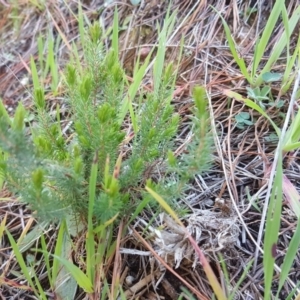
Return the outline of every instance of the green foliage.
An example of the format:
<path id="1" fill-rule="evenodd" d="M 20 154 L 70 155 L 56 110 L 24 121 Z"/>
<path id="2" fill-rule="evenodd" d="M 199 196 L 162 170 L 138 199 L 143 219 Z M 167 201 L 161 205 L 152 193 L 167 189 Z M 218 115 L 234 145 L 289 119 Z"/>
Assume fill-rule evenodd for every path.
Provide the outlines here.
<path id="1" fill-rule="evenodd" d="M 265 85 L 260 88 L 261 87 L 250 88 L 252 87 L 246 87 L 246 88 L 248 92 L 248 97 L 254 100 L 261 108 L 265 110 L 267 106 L 273 107 L 280 108 L 284 105 L 284 101 L 283 100 L 279 100 L 275 103 L 273 99 L 273 96 L 271 92 L 271 88 L 268 84 L 281 79 L 282 75 L 278 73 L 274 73 L 268 72 L 262 75 L 263 80 Z"/>
<path id="2" fill-rule="evenodd" d="M 240 112 L 235 116 L 235 120 L 239 129 L 244 129 L 246 125 L 247 126 L 250 126 L 254 124 L 251 120 L 250 115 L 248 112 Z"/>
<path id="3" fill-rule="evenodd" d="M 168 153 L 168 159 L 170 170 L 174 172 L 180 176 L 183 180 L 187 180 L 191 178 L 198 173 L 208 169 L 210 166 L 208 158 L 210 154 L 212 142 L 212 136 L 208 134 L 210 126 L 208 115 L 207 106 L 207 101 L 206 92 L 204 88 L 200 87 L 194 87 L 193 95 L 195 106 L 193 110 L 193 115 L 190 120 L 192 131 L 193 134 L 185 152 L 181 157 L 175 158 L 174 154 L 171 152 Z"/>
<path id="4" fill-rule="evenodd" d="M 299 148 L 300 144 L 299 140 L 300 136 L 299 126 L 300 120 L 300 112 L 298 111 L 295 117 L 289 123 L 289 120 L 293 106 L 296 100 L 297 89 L 300 81 L 299 65 L 294 88 L 287 116 L 282 130 L 275 124 L 270 116 L 264 111 L 264 106 L 260 105 L 249 99 L 245 98 L 239 94 L 231 91 L 225 90 L 224 92 L 226 95 L 244 103 L 250 108 L 255 110 L 270 121 L 277 135 L 279 140 L 272 168 L 271 174 L 275 174 L 273 180 L 273 175 L 269 180 L 267 199 L 264 208 L 260 231 L 261 233 L 265 225 L 263 261 L 264 271 L 265 292 L 264 299 L 270 299 L 272 294 L 271 289 L 274 276 L 274 266 L 277 250 L 278 237 L 280 229 L 281 214 L 283 197 L 283 191 L 297 217 L 299 217 L 299 194 L 283 173 L 283 154 L 288 151 L 294 150 Z M 275 299 L 279 299 L 279 294 L 284 284 L 288 278 L 291 267 L 296 257 L 299 246 L 299 240 L 298 236 L 300 232 L 299 221 L 295 232 L 288 246 L 287 253 L 283 262 L 280 268 L 279 285 Z M 257 96 L 262 96 L 264 92 L 258 88 L 251 90 L 253 99 Z M 270 196 L 270 201 L 268 202 Z"/>
<path id="5" fill-rule="evenodd" d="M 30 273 L 30 271 L 19 249 L 18 245 L 8 230 L 6 230 L 6 233 L 10 242 L 12 248 L 18 262 L 22 271 L 22 273 L 28 282 L 32 289 L 34 293 L 39 299 L 46 300 L 47 298 L 45 293 L 34 271 L 32 276 Z M 34 280 L 31 278 L 34 277 Z"/>
<path id="6" fill-rule="evenodd" d="M 277 246 L 280 227 L 283 191 L 297 217 L 299 209 L 299 195 L 293 186 L 283 174 L 283 168 L 282 164 L 283 156 L 286 152 L 298 149 L 300 145 L 300 133 L 299 129 L 300 119 L 300 110 L 296 113 L 294 118 L 290 121 L 289 119 L 295 102 L 300 79 L 299 62 L 297 66 L 297 59 L 299 59 L 299 50 L 300 38 L 298 37 L 294 53 L 290 53 L 290 37 L 296 25 L 299 21 L 299 13 L 300 7 L 296 8 L 289 19 L 284 1 L 276 0 L 265 27 L 255 46 L 254 57 L 251 67 L 251 72 L 249 72 L 244 59 L 240 57 L 235 47 L 234 41 L 230 34 L 230 30 L 224 19 L 221 16 L 224 27 L 231 52 L 240 70 L 251 86 L 247 88 L 248 92 L 248 98 L 229 90 L 225 90 L 224 94 L 246 104 L 249 108 L 253 109 L 269 120 L 277 135 L 278 144 L 269 180 L 268 189 L 259 232 L 262 233 L 265 226 L 263 248 L 264 284 L 264 299 L 279 299 L 279 295 L 285 282 L 287 281 L 291 267 L 297 255 L 297 251 L 299 246 L 299 237 L 300 227 L 298 222 L 296 230 L 289 244 L 285 258 L 280 268 L 279 284 L 275 298 L 272 294 L 272 286 L 274 278 L 275 259 L 277 254 Z M 295 82 L 295 84 L 289 108 L 287 113 L 284 117 L 285 121 L 283 128 L 279 128 L 268 114 L 267 106 L 281 108 L 284 104 L 282 100 L 273 101 L 273 96 L 269 84 L 275 81 L 280 81 L 281 89 L 279 94 L 283 94 L 290 89 L 292 83 Z M 262 58 L 265 52 L 275 26 L 282 21 L 284 29 L 279 39 L 271 51 L 266 63 L 262 64 Z M 272 68 L 276 63 L 280 57 L 285 48 L 286 52 L 286 66 L 284 74 L 280 74 L 271 72 Z M 248 122 L 248 120 L 237 114 L 236 119 L 239 124 Z M 262 236 L 259 234 L 257 242 L 259 245 Z M 292 293 L 288 296 L 292 298 Z"/>
<path id="7" fill-rule="evenodd" d="M 152 187 L 162 195 L 171 205 L 184 191 L 188 180 L 208 167 L 212 143 L 209 133 L 210 128 L 205 90 L 199 87 L 194 90 L 195 105 L 190 124 L 193 135 L 184 155 L 174 158 L 174 141 L 180 120 L 171 102 L 175 82 L 174 77 L 174 68 L 171 63 L 163 70 L 165 44 L 161 42 L 154 68 L 155 87 L 153 92 L 142 93 L 140 97 L 136 97 L 138 89 L 136 82 L 140 83 L 149 63 L 149 57 L 136 73 L 137 77 L 132 86 L 127 87 L 124 74 L 114 48 L 106 54 L 101 41 L 102 31 L 97 22 L 89 28 L 84 48 L 85 56 L 82 68 L 78 73 L 75 53 L 64 73 L 67 103 L 71 117 L 68 132 L 61 126 L 59 106 L 55 114 L 48 114 L 43 85 L 38 80 L 38 74 L 35 63 L 31 61 L 34 85 L 35 121 L 31 127 L 31 136 L 25 126 L 26 109 L 20 104 L 13 119 L 9 118 L 3 106 L 0 107 L 1 119 L 0 146 L 5 155 L 1 162 L 1 170 L 10 189 L 32 208 L 43 220 L 64 220 L 69 213 L 88 222 L 89 236 L 93 237 L 92 230 L 94 222 L 103 224 L 119 215 L 140 211 L 139 203 L 146 205 L 149 201 L 144 190 L 145 182 L 152 179 Z M 164 41 L 174 23 L 174 13 L 166 23 L 160 35 Z M 91 239 L 88 257 L 94 257 L 95 250 Z M 155 180 L 154 173 L 161 169 L 161 177 L 159 181 Z M 114 43 L 115 50 L 117 37 L 115 34 Z M 89 279 L 93 278 L 94 274 L 88 274 Z M 165 167 L 168 160 L 169 167 Z"/>
<path id="8" fill-rule="evenodd" d="M 61 38 L 59 35 L 54 42 L 53 35 L 52 37 L 50 33 L 46 39 L 41 36 L 39 36 L 37 40 L 38 52 L 38 67 L 32 56 L 31 59 L 30 64 L 33 82 L 35 93 L 39 93 L 38 88 L 41 88 L 44 84 L 44 82 L 48 76 L 51 76 L 51 80 L 50 84 L 51 90 L 55 95 L 57 92 L 57 88 L 60 80 L 60 76 L 56 60 L 55 53 L 61 42 Z"/>
<path id="9" fill-rule="evenodd" d="M 298 23 L 300 16 L 300 6 L 295 10 L 290 18 L 288 17 L 284 1 L 276 0 L 265 27 L 260 37 L 255 45 L 253 63 L 248 67 L 252 68 L 250 73 L 245 59 L 240 56 L 236 48 L 235 42 L 231 35 L 230 29 L 224 18 L 220 15 L 224 28 L 226 36 L 232 55 L 240 70 L 251 86 L 258 87 L 263 83 L 265 74 L 270 72 L 272 68 L 279 59 L 281 54 L 286 50 L 287 51 L 286 64 L 287 66 L 286 71 L 283 77 L 283 91 L 287 91 L 294 77 L 292 71 L 297 55 L 296 51 L 290 56 L 289 49 L 290 39 L 293 32 Z M 259 70 L 263 62 L 263 57 L 273 32 L 281 18 L 281 15 L 284 29 L 277 43 L 273 47 L 267 61 L 260 72 Z M 300 36 L 297 41 L 297 46 L 300 42 Z"/>
<path id="10" fill-rule="evenodd" d="M 182 287 L 181 288 L 182 292 L 179 297 L 178 300 L 188 299 L 189 300 L 194 300 L 197 298 L 193 297 L 193 296 L 186 288 Z"/>

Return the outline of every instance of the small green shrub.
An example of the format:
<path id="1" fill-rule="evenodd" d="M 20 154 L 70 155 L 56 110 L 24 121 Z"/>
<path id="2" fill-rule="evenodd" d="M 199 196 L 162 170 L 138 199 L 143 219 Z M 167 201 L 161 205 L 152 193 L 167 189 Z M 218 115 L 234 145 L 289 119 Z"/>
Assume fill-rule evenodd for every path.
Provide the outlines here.
<path id="1" fill-rule="evenodd" d="M 34 91 L 35 119 L 30 128 L 30 134 L 25 126 L 24 120 L 27 113 L 21 103 L 11 121 L 2 103 L 0 109 L 0 147 L 5 154 L 1 161 L 1 170 L 9 188 L 34 210 L 42 220 L 62 220 L 67 215 L 72 214 L 86 221 L 89 208 L 89 180 L 95 154 L 97 154 L 97 177 L 93 217 L 99 224 L 112 218 L 118 213 L 131 214 L 143 198 L 148 196 L 144 191 L 146 181 L 172 205 L 185 189 L 188 180 L 208 166 L 212 144 L 212 140 L 209 134 L 209 128 L 205 90 L 199 87 L 194 90 L 195 105 L 190 123 L 193 135 L 184 155 L 177 157 L 172 153 L 180 119 L 171 102 L 174 85 L 173 66 L 169 65 L 161 75 L 153 92 L 141 93 L 138 99 L 130 99 L 131 103 L 124 115 L 124 101 L 128 101 L 129 95 L 123 70 L 118 61 L 118 55 L 112 50 L 106 54 L 101 41 L 101 30 L 98 24 L 91 26 L 85 48 L 85 59 L 80 72 L 74 63 L 68 64 L 65 71 L 65 98 L 70 115 L 69 128 L 65 128 L 66 120 L 61 120 L 59 107 L 54 115 L 48 112 L 43 88 L 37 85 Z M 160 170 L 159 180 L 153 175 Z"/>

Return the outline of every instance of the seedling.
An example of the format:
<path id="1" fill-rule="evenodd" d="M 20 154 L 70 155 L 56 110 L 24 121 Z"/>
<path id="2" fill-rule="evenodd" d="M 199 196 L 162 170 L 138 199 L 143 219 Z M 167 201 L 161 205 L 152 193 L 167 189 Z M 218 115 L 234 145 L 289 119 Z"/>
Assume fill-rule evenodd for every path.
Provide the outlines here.
<path id="1" fill-rule="evenodd" d="M 240 129 L 244 129 L 246 125 L 247 126 L 250 126 L 254 124 L 251 120 L 251 117 L 249 113 L 247 112 L 240 112 L 235 116 L 235 120 L 237 124 L 235 125 Z"/>

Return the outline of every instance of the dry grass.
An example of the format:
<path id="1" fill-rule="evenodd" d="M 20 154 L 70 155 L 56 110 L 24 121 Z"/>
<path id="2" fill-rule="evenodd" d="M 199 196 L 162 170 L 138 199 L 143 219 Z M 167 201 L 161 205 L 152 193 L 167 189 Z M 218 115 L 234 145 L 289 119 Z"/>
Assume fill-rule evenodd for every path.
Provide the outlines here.
<path id="1" fill-rule="evenodd" d="M 216 149 L 213 168 L 202 176 L 197 176 L 191 185 L 183 202 L 191 208 L 192 214 L 185 219 L 187 227 L 193 232 L 199 232 L 199 244 L 208 257 L 221 282 L 225 282 L 218 261 L 218 254 L 222 252 L 230 277 L 230 288 L 235 286 L 246 264 L 253 258 L 260 224 L 261 213 L 255 210 L 249 201 L 254 201 L 262 208 L 266 191 L 268 175 L 276 143 L 267 140 L 272 130 L 267 120 L 250 110 L 251 117 L 256 120 L 253 125 L 241 130 L 237 128 L 234 118 L 239 112 L 247 110 L 242 104 L 228 100 L 222 93 L 223 88 L 234 90 L 244 94 L 247 84 L 236 66 L 229 50 L 220 20 L 209 5 L 214 6 L 225 18 L 230 25 L 241 55 L 252 61 L 254 43 L 265 23 L 273 1 L 258 1 L 259 13 L 253 15 L 245 22 L 244 16 L 250 4 L 255 5 L 256 1 L 172 0 L 172 11 L 178 9 L 175 29 L 168 41 L 167 61 L 176 61 L 182 36 L 184 37 L 184 52 L 177 81 L 174 102 L 183 119 L 181 134 L 177 137 L 179 146 L 188 142 L 189 135 L 184 124 L 185 117 L 189 112 L 192 87 L 197 84 L 205 85 L 210 95 L 210 107 L 215 135 Z M 33 1 L 7 1 L 1 0 L 0 5 L 0 96 L 12 113 L 20 100 L 30 108 L 32 101 L 29 63 L 31 55 L 37 59 L 37 39 L 39 35 L 62 37 L 55 54 L 61 71 L 69 57 L 71 41 L 76 43 L 79 37 L 76 17 L 78 1 L 49 1 L 40 9 L 33 5 Z M 133 299 L 158 299 L 158 294 L 168 299 L 176 299 L 180 284 L 186 286 L 200 299 L 211 299 L 211 293 L 203 271 L 197 263 L 187 244 L 175 242 L 174 249 L 164 249 L 164 243 L 180 236 L 173 223 L 157 218 L 152 226 L 167 225 L 162 237 L 157 237 L 148 225 L 150 213 L 139 217 L 126 237 L 119 241 L 120 254 L 115 257 L 119 270 L 113 270 L 112 265 L 107 267 L 107 278 L 114 278 L 115 271 L 121 273 L 121 282 L 128 296 L 135 294 Z M 129 80 L 137 55 L 142 51 L 146 52 L 157 43 L 157 23 L 162 24 L 168 7 L 164 1 L 150 0 L 135 8 L 126 1 L 117 2 L 120 19 L 120 27 L 125 29 L 120 33 L 120 59 L 126 69 Z M 18 278 L 18 269 L 7 240 L 2 240 L 0 253 L 2 286 L 0 292 L 1 299 L 35 299 Z M 0 219 L 7 215 L 7 227 L 16 239 L 30 231 L 35 223 L 27 209 L 3 190 L 0 206 Z M 260 299 L 263 294 L 263 281 L 262 258 L 259 257 L 255 273 L 248 273 L 236 299 Z M 105 6 L 102 1 L 83 1 L 83 12 L 90 21 L 99 20 L 106 29 L 112 24 L 114 5 Z M 288 208 L 284 206 L 276 263 L 280 265 L 297 220 Z M 300 161 L 296 152 L 286 157 L 284 174 L 299 188 Z M 49 89 L 47 96 L 49 107 L 58 102 L 63 104 L 63 91 L 54 96 Z M 300 273 L 299 253 L 289 277 L 292 282 L 296 283 Z M 290 94 L 279 96 L 280 86 L 273 85 L 273 94 L 284 99 L 287 108 Z M 267 112 L 279 123 L 284 121 L 277 110 L 273 109 Z M 175 249 L 182 249 L 183 253 L 178 268 L 173 268 L 179 258 L 174 256 Z M 288 6 L 288 13 L 292 12 L 300 2 L 296 0 L 290 0 Z M 275 44 L 282 28 L 278 27 L 274 33 L 269 47 Z M 76 243 L 75 260 L 81 251 L 82 243 L 79 239 Z M 280 298 L 284 300 L 291 288 L 287 283 Z M 144 82 L 144 88 L 152 89 L 150 75 Z M 50 250 L 55 236 L 54 229 L 48 237 Z M 79 291 L 75 299 L 84 299 L 85 295 Z M 217 197 L 225 199 L 225 203 L 214 202 Z M 285 69 L 284 63 L 277 66 L 279 72 Z M 133 287 L 129 283 L 128 275 L 133 276 Z M 147 233 L 146 238 L 140 235 L 145 229 Z M 46 78 L 45 87 L 50 82 L 50 78 Z M 291 47 L 296 39 L 296 31 Z M 42 265 L 40 275 L 44 275 Z M 177 237 L 167 236 L 176 233 Z M 277 276 L 275 274 L 274 289 Z M 107 39 L 106 46 L 110 46 Z M 195 269 L 191 268 L 194 262 Z M 136 288 L 136 293 L 131 292 Z"/>

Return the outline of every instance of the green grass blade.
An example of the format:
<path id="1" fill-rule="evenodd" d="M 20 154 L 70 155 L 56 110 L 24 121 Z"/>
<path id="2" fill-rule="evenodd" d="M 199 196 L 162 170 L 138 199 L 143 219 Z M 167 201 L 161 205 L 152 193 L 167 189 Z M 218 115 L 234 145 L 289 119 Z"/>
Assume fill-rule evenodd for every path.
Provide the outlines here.
<path id="1" fill-rule="evenodd" d="M 265 285 L 264 288 L 265 292 L 264 299 L 270 299 L 271 295 L 271 288 L 273 279 L 274 267 L 275 258 L 277 254 L 277 249 L 278 235 L 280 228 L 280 222 L 282 203 L 282 178 L 283 174 L 282 165 L 282 154 L 280 153 L 279 155 L 276 172 L 268 209 L 264 241 L 264 253 L 263 257 L 264 275 L 264 281 Z"/>
<path id="2" fill-rule="evenodd" d="M 283 150 L 286 152 L 292 151 L 297 149 L 300 148 L 300 142 L 296 142 L 298 143 L 292 143 L 285 146 Z"/>
<path id="3" fill-rule="evenodd" d="M 118 216 L 118 214 L 116 214 L 116 215 L 107 221 L 103 224 L 101 224 L 93 229 L 93 232 L 96 234 L 101 232 L 105 230 L 109 225 L 113 224 L 113 223 L 116 219 Z"/>
<path id="4" fill-rule="evenodd" d="M 295 231 L 291 240 L 282 265 L 281 268 L 280 278 L 276 297 L 278 297 L 279 293 L 280 292 L 282 288 L 284 283 L 288 277 L 293 264 L 293 262 L 296 257 L 299 250 L 300 240 L 300 222 L 298 217 L 298 219 L 297 226 Z"/>
<path id="5" fill-rule="evenodd" d="M 55 38 L 54 53 L 55 54 L 59 53 L 61 47 L 62 41 L 63 43 L 62 37 L 63 36 L 59 35 Z M 55 56 L 54 57 L 55 59 Z"/>
<path id="6" fill-rule="evenodd" d="M 174 88 L 176 83 L 176 81 L 178 77 L 178 73 L 180 69 L 180 66 L 182 59 L 184 47 L 184 36 L 182 36 L 180 42 L 180 44 L 179 53 L 177 57 L 178 57 L 178 62 L 176 68 L 175 67 L 174 79 L 172 84 L 172 88 Z"/>
<path id="7" fill-rule="evenodd" d="M 1 151 L 0 152 L 0 161 L 2 166 L 0 166 L 0 189 L 2 189 L 4 185 L 5 181 L 5 173 L 4 175 L 5 162 L 7 159 L 8 155 L 9 154 Z M 0 202 L 2 200 L 7 200 L 4 198 L 0 198 Z M 1 106 L 1 101 L 0 103 L 0 108 Z M 1 118 L 3 119 L 3 115 Z M 0 109 L 1 111 L 1 107 Z M 0 237 L 1 239 L 1 235 Z"/>
<path id="8" fill-rule="evenodd" d="M 253 77 L 251 77 L 247 69 L 246 64 L 243 58 L 242 59 L 236 49 L 235 45 L 235 41 L 233 39 L 231 34 L 230 29 L 225 20 L 214 7 L 212 7 L 217 13 L 221 19 L 225 32 L 226 37 L 232 54 L 235 61 L 239 67 L 241 72 L 250 84 L 254 83 L 253 82 Z"/>
<path id="9" fill-rule="evenodd" d="M 43 37 L 40 35 L 37 40 L 38 52 L 39 64 L 39 68 L 42 70 L 44 70 L 44 44 Z M 45 75 L 47 74 L 43 74 L 44 75 L 43 77 L 47 76 Z"/>
<path id="10" fill-rule="evenodd" d="M 95 265 L 100 265 L 104 262 L 105 258 L 107 258 L 111 256 L 107 254 L 108 249 L 111 245 L 113 228 L 111 224 L 109 227 L 106 227 L 106 230 L 101 230 L 103 231 L 99 232 L 97 236 L 98 240 L 105 241 L 105 243 L 98 243 L 97 247 L 96 256 Z"/>
<path id="11" fill-rule="evenodd" d="M 7 111 L 5 106 L 4 105 L 3 100 L 4 99 L 0 98 L 0 115 L 1 121 L 6 123 L 6 124 L 10 126 L 12 125 L 12 121 Z"/>
<path id="12" fill-rule="evenodd" d="M 82 8 L 81 3 L 82 2 L 78 1 L 78 26 L 80 38 L 81 45 L 84 46 L 85 44 L 85 37 L 86 33 L 84 27 L 84 20 Z"/>
<path id="13" fill-rule="evenodd" d="M 5 230 L 5 227 L 7 218 L 7 214 L 5 214 L 5 215 L 2 221 L 1 220 L 0 229 L 0 240 L 2 240 L 3 234 Z"/>
<path id="14" fill-rule="evenodd" d="M 39 293 L 39 299 L 46 300 L 47 300 L 46 294 L 45 293 L 43 289 L 37 276 L 35 271 L 31 273 L 34 273 L 32 274 L 34 278 L 36 286 L 37 286 Z M 33 266 L 32 269 L 33 271 Z"/>
<path id="15" fill-rule="evenodd" d="M 266 64 L 255 82 L 258 87 L 263 81 L 262 76 L 262 75 L 270 70 L 273 64 L 277 61 L 287 44 L 287 36 L 284 32 L 281 37 L 277 43 L 275 44 L 272 52 Z M 290 34 L 293 32 L 299 21 L 300 17 L 300 5 L 294 12 L 292 16 L 289 21 L 289 26 L 288 26 Z"/>
<path id="16" fill-rule="evenodd" d="M 51 43 L 52 37 L 48 36 L 48 38 L 45 42 L 47 43 L 47 51 L 45 63 L 44 75 L 44 79 L 46 78 L 50 70 L 50 65 L 49 50 L 49 43 Z"/>
<path id="17" fill-rule="evenodd" d="M 143 64 L 134 75 L 133 78 L 133 83 L 129 86 L 127 94 L 124 99 L 119 115 L 119 124 L 121 125 L 123 122 L 129 110 L 133 112 L 132 101 L 135 97 L 140 86 L 145 73 L 150 61 L 151 56 L 154 49 L 155 48 L 153 48 L 146 58 L 144 63 Z M 134 114 L 130 116 L 132 120 L 135 133 L 138 131 L 136 118 Z"/>
<path id="18" fill-rule="evenodd" d="M 114 227 L 111 225 L 106 231 L 106 237 L 105 237 L 107 241 L 106 246 L 106 257 L 107 259 L 111 257 L 111 256 L 115 254 L 116 247 L 117 245 L 117 241 L 114 237 L 113 231 L 114 233 Z"/>
<path id="19" fill-rule="evenodd" d="M 163 72 L 165 58 L 166 48 L 166 44 L 169 32 L 171 31 L 174 26 L 175 16 L 176 12 L 175 10 L 171 16 L 169 16 L 169 8 L 165 19 L 163 28 L 161 32 L 159 34 L 158 40 L 159 40 L 156 57 L 155 60 L 153 67 L 153 71 L 154 93 L 158 95 L 160 89 L 162 76 Z"/>
<path id="20" fill-rule="evenodd" d="M 254 261 L 254 259 L 253 259 L 249 261 L 249 262 L 246 266 L 243 272 L 238 281 L 231 292 L 228 298 L 228 300 L 232 300 L 235 299 L 235 296 L 238 290 L 238 289 L 245 279 Z"/>
<path id="21" fill-rule="evenodd" d="M 300 299 L 300 295 L 299 293 L 296 297 L 295 295 L 300 285 L 300 281 L 299 281 L 289 294 L 285 300 L 291 300 L 293 299 L 298 300 Z"/>
<path id="22" fill-rule="evenodd" d="M 225 283 L 228 287 L 230 284 L 230 280 L 229 275 L 227 270 L 225 261 L 222 254 L 220 252 L 220 254 L 218 253 L 219 262 L 221 265 L 221 267 L 223 272 Z"/>
<path id="23" fill-rule="evenodd" d="M 72 55 L 73 53 L 72 59 L 73 57 L 75 61 L 73 63 L 75 67 L 76 65 L 76 69 L 78 73 L 78 76 L 81 77 L 83 76 L 83 67 L 81 63 L 81 61 L 77 47 L 73 42 L 72 47 Z"/>
<path id="24" fill-rule="evenodd" d="M 101 300 L 106 300 L 108 299 L 109 291 L 110 291 L 109 286 L 106 280 L 104 280 L 103 289 L 102 287 L 101 296 Z"/>
<path id="25" fill-rule="evenodd" d="M 41 245 L 44 255 L 44 261 L 46 266 L 47 274 L 49 281 L 50 284 L 52 289 L 54 289 L 54 287 L 51 272 L 52 274 L 51 270 L 49 258 L 49 254 L 47 250 L 47 246 L 44 235 L 43 233 L 41 236 Z"/>
<path id="26" fill-rule="evenodd" d="M 56 256 L 61 256 L 62 248 L 63 237 L 65 233 L 66 229 L 65 222 L 61 222 L 60 227 L 58 233 L 55 249 L 54 254 Z M 54 259 L 52 269 L 52 277 L 53 283 L 55 282 L 59 271 L 60 264 L 58 260 Z"/>
<path id="27" fill-rule="evenodd" d="M 31 55 L 30 62 L 30 66 L 31 72 L 33 83 L 34 90 L 36 90 L 40 88 L 42 88 L 40 84 L 39 78 L 36 65 L 34 60 L 32 56 Z"/>
<path id="28" fill-rule="evenodd" d="M 296 49 L 287 63 L 288 63 L 285 69 L 285 70 L 282 81 L 283 83 L 282 92 L 285 93 L 288 91 L 291 86 L 292 82 L 294 82 L 296 76 L 295 73 L 293 75 L 293 68 L 294 68 L 296 64 L 296 60 L 299 56 L 300 42 L 300 35 L 299 35 L 295 49 Z"/>
<path id="29" fill-rule="evenodd" d="M 127 224 L 128 226 L 136 217 L 147 205 L 150 201 L 150 198 L 148 197 L 144 197 L 142 201 L 139 203 L 131 217 Z"/>
<path id="30" fill-rule="evenodd" d="M 131 99 L 130 99 L 128 103 L 129 107 L 128 105 L 129 112 L 131 119 L 132 124 L 134 132 L 137 133 L 138 131 L 138 123 L 137 118 L 135 114 Z"/>
<path id="31" fill-rule="evenodd" d="M 75 265 L 66 259 L 59 256 L 53 255 L 55 254 L 50 254 L 54 259 L 58 260 L 61 264 L 65 266 L 66 268 L 70 273 L 76 281 L 79 286 L 86 292 L 88 293 L 92 293 L 93 291 L 93 286 L 91 280 Z M 42 251 L 40 250 L 40 252 L 44 252 Z"/>
<path id="32" fill-rule="evenodd" d="M 127 298 L 122 288 L 123 287 L 119 287 L 119 292 L 120 294 L 118 299 L 123 300 L 127 300 Z"/>
<path id="33" fill-rule="evenodd" d="M 179 224 L 183 226 L 182 222 L 180 220 L 177 215 L 169 205 L 163 198 L 150 188 L 147 185 L 145 188 L 148 193 L 152 195 L 152 196 L 166 212 Z"/>
<path id="34" fill-rule="evenodd" d="M 53 92 L 56 91 L 58 83 L 58 70 L 54 55 L 54 42 L 53 38 L 51 38 L 48 43 L 48 53 L 47 60 L 49 65 L 51 76 L 52 76 L 51 81 L 51 87 Z"/>
<path id="35" fill-rule="evenodd" d="M 295 146 L 297 147 L 297 144 L 295 143 L 298 143 L 300 138 L 300 110 L 298 110 L 296 117 L 295 117 L 290 126 L 286 134 L 283 144 L 283 151 L 290 151 L 296 149 Z"/>
<path id="36" fill-rule="evenodd" d="M 286 46 L 286 51 L 287 55 L 286 59 L 287 61 L 286 65 L 290 64 L 289 63 L 290 57 L 290 35 L 291 35 L 289 27 L 289 23 L 288 14 L 285 5 L 283 5 L 282 12 L 282 18 L 285 31 L 284 33 L 286 36 L 287 41 Z"/>
<path id="37" fill-rule="evenodd" d="M 272 33 L 282 11 L 284 4 L 285 3 L 281 0 L 277 0 L 274 5 L 265 27 L 262 35 L 259 41 L 255 50 L 254 57 L 254 59 L 252 67 L 252 78 L 254 77 L 257 71 L 258 67 L 265 52 L 268 43 Z"/>
<path id="38" fill-rule="evenodd" d="M 60 268 L 54 283 L 55 289 L 56 294 L 59 299 L 75 299 L 76 292 L 78 288 L 78 285 L 74 277 L 70 273 L 66 267 L 60 263 Z M 63 244 L 60 247 L 61 249 L 59 257 L 63 258 L 73 263 L 72 256 L 72 252 L 74 251 L 74 247 L 71 240 L 70 236 L 68 234 L 67 224 L 64 220 L 65 226 L 63 232 L 61 244 Z M 53 261 L 57 261 L 54 257 Z"/>
<path id="39" fill-rule="evenodd" d="M 184 287 L 181 287 L 182 292 L 178 299 L 179 300 L 187 299 L 190 300 L 196 300 L 196 299 L 190 291 Z"/>
<path id="40" fill-rule="evenodd" d="M 45 229 L 49 224 L 47 222 L 43 222 L 34 226 L 29 233 L 27 233 L 25 237 L 23 238 L 19 244 L 19 249 L 21 253 L 23 253 L 31 248 L 43 234 L 43 233 Z"/>
<path id="41" fill-rule="evenodd" d="M 9 240 L 11 246 L 17 261 L 21 269 L 23 274 L 37 297 L 39 298 L 39 294 L 32 280 L 31 276 L 28 271 L 28 269 L 21 253 L 19 250 L 18 246 L 14 239 L 8 230 L 7 229 L 5 230 Z"/>
<path id="42" fill-rule="evenodd" d="M 112 47 L 114 51 L 118 58 L 119 52 L 119 26 L 118 13 L 117 6 L 115 6 L 114 16 L 113 23 L 112 41 Z"/>

